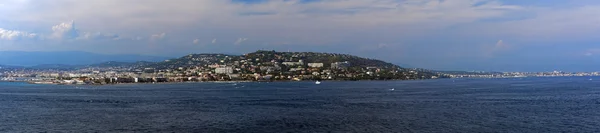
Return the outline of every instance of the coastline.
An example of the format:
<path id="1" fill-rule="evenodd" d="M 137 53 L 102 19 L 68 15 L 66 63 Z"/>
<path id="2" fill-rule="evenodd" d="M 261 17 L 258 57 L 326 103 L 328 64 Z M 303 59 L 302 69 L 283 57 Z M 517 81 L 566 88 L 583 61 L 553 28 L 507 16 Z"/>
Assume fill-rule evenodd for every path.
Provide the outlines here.
<path id="1" fill-rule="evenodd" d="M 248 83 L 271 82 L 313 82 L 317 81 L 326 82 L 348 82 L 371 81 L 417 81 L 432 80 L 455 79 L 509 79 L 532 78 L 547 78 L 570 77 L 584 77 L 582 76 L 566 76 L 544 77 L 545 76 L 537 77 L 533 77 L 529 76 L 531 77 L 513 77 L 491 78 L 477 78 L 473 77 L 467 78 L 448 78 L 426 79 L 407 79 L 409 80 L 402 79 L 380 80 L 365 79 L 361 80 L 306 80 L 302 80 L 298 81 L 294 80 L 276 80 L 254 81 L 243 80 L 233 81 L 196 81 L 174 82 L 149 82 L 127 83 L 121 83 L 99 84 L 76 84 L 54 83 L 37 83 L 30 81 L 0 81 L 1 82 L 19 82 L 32 84 L 49 85 L 63 85 L 92 86 L 115 85 L 133 85 L 138 84 L 142 85 L 147 84 L 175 84 L 198 83 Z"/>
<path id="2" fill-rule="evenodd" d="M 93 86 L 114 85 L 121 85 L 138 84 L 142 85 L 143 84 L 176 84 L 197 83 L 250 83 L 271 82 L 312 82 L 319 81 L 324 82 L 322 81 L 331 82 L 348 82 L 369 81 L 409 81 L 430 80 L 436 80 L 434 79 L 410 79 L 406 80 L 402 79 L 380 80 L 376 80 L 367 79 L 363 80 L 302 80 L 298 81 L 294 80 L 279 80 L 257 81 L 249 81 L 245 80 L 235 81 L 197 81 L 175 82 L 149 82 L 127 83 L 120 83 L 98 84 L 78 84 L 56 83 L 42 82 L 20 81 L 9 81 L 12 82 L 22 82 L 31 84 L 50 85 L 72 85 L 89 86 Z"/>

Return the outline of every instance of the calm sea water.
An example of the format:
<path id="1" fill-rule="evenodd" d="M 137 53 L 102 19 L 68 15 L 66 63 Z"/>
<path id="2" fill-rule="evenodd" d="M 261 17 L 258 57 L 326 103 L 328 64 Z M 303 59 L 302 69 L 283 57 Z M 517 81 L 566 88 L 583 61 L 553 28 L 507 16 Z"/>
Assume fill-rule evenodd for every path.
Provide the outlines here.
<path id="1" fill-rule="evenodd" d="M 312 82 L 238 83 L 205 83 L 120 85 L 98 86 L 80 86 L 34 85 L 29 84 L 0 82 L 0 132 L 600 132 L 600 76 L 596 81 L 583 77 L 562 78 L 466 79 L 453 79 L 410 81 L 369 81 L 347 82 L 324 82 L 320 85 L 316 85 Z"/>

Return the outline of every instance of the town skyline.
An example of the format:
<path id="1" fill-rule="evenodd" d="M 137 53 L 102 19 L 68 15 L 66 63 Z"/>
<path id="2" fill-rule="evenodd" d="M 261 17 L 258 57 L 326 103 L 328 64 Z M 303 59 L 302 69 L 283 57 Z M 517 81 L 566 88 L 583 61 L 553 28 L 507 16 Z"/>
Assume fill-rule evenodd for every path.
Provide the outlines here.
<path id="1" fill-rule="evenodd" d="M 444 78 L 449 76 L 427 71 L 403 68 L 393 64 L 378 60 L 359 57 L 346 54 L 306 52 L 281 52 L 260 50 L 255 52 L 239 55 L 213 54 L 192 54 L 181 57 L 160 62 L 136 62 L 132 63 L 116 62 L 106 62 L 98 64 L 71 66 L 57 65 L 25 67 L 4 66 L 0 68 L 0 76 L 2 81 L 25 81 L 37 84 L 93 84 L 97 85 L 127 83 L 186 82 L 223 81 L 290 81 L 313 80 L 410 80 Z"/>
<path id="2" fill-rule="evenodd" d="M 565 72 L 561 71 L 545 72 L 490 72 L 476 71 L 472 72 L 464 71 L 440 71 L 417 68 L 406 68 L 380 60 L 365 58 L 352 55 L 335 53 L 303 52 L 283 52 L 259 50 L 258 51 L 241 55 L 213 54 L 190 54 L 179 58 L 169 59 L 159 62 L 140 61 L 136 62 L 120 62 L 112 61 L 95 64 L 79 65 L 41 65 L 28 67 L 10 66 L 0 66 L 0 81 L 7 81 L 16 82 L 25 81 L 36 84 L 78 84 L 97 85 L 131 83 L 194 82 L 221 81 L 230 82 L 263 81 L 270 82 L 274 81 L 333 80 L 353 81 L 360 80 L 416 80 L 446 78 L 511 78 L 534 77 L 581 77 L 600 76 L 600 72 Z"/>

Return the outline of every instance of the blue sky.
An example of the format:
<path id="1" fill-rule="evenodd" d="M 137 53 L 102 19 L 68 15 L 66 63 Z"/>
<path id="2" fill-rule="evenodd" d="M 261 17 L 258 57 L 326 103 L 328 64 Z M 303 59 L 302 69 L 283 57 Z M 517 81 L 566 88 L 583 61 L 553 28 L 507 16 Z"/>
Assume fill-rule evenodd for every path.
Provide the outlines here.
<path id="1" fill-rule="evenodd" d="M 379 59 L 399 64 L 408 64 L 418 67 L 443 70 L 543 71 L 561 70 L 566 71 L 600 71 L 600 48 L 598 36 L 600 29 L 600 2 L 592 0 L 546 0 L 542 1 L 524 0 L 232 0 L 61 0 L 45 1 L 23 0 L 1 0 L 0 5 L 0 51 L 83 51 L 107 54 L 134 54 L 168 56 L 174 57 L 192 53 L 244 53 L 262 49 L 285 51 L 307 51 L 344 53 Z"/>

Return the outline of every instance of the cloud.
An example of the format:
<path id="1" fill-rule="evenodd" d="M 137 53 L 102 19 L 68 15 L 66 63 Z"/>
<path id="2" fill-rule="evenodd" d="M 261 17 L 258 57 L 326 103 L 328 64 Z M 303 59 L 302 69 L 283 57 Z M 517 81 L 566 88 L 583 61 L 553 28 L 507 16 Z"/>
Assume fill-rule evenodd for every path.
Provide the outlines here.
<path id="1" fill-rule="evenodd" d="M 53 32 L 51 38 L 60 39 L 77 39 L 75 38 L 79 37 L 79 31 L 75 28 L 75 24 L 73 20 L 72 22 L 68 23 L 63 23 L 53 26 L 52 29 Z"/>
<path id="2" fill-rule="evenodd" d="M 199 43 L 199 39 L 194 39 L 193 42 L 193 44 L 198 44 Z"/>
<path id="3" fill-rule="evenodd" d="M 496 44 L 494 48 L 497 49 L 504 49 L 508 47 L 506 44 L 504 44 L 503 40 L 499 40 Z"/>
<path id="4" fill-rule="evenodd" d="M 130 39 L 137 41 L 145 39 L 144 38 L 140 36 L 136 36 L 138 37 L 133 37 Z"/>
<path id="5" fill-rule="evenodd" d="M 81 39 L 94 40 L 116 40 L 120 39 L 120 36 L 116 34 L 106 34 L 98 32 L 95 33 L 85 32 L 81 38 Z"/>
<path id="6" fill-rule="evenodd" d="M 29 33 L 21 31 L 12 30 L 8 30 L 0 28 L 0 40 L 13 40 L 30 39 L 34 39 L 38 37 L 38 35 L 33 33 Z"/>
<path id="7" fill-rule="evenodd" d="M 584 51 L 584 55 L 587 56 L 591 56 L 595 55 L 600 54 L 600 49 L 594 48 L 590 49 L 586 49 L 588 50 Z"/>
<path id="8" fill-rule="evenodd" d="M 157 0 L 89 0 L 84 1 L 70 0 L 36 1 L 30 0 L 8 0 L 0 2 L 6 5 L 0 9 L 0 22 L 5 29 L 17 29 L 21 32 L 20 37 L 33 33 L 41 38 L 71 39 L 73 41 L 55 42 L 65 44 L 88 43 L 103 43 L 95 40 L 105 40 L 113 38 L 126 38 L 111 44 L 126 47 L 139 47 L 145 45 L 148 40 L 153 41 L 153 48 L 124 49 L 120 47 L 102 47 L 95 45 L 76 47 L 69 45 L 57 45 L 35 46 L 36 49 L 54 48 L 59 49 L 72 48 L 76 50 L 96 50 L 100 53 L 118 51 L 127 53 L 179 55 L 175 52 L 217 52 L 241 52 L 248 49 L 234 49 L 236 45 L 245 44 L 248 48 L 273 47 L 281 49 L 301 49 L 307 51 L 343 52 L 366 49 L 371 53 L 385 51 L 404 50 L 406 53 L 390 52 L 386 60 L 400 60 L 412 58 L 432 59 L 431 66 L 444 65 L 435 60 L 442 55 L 452 55 L 477 58 L 484 55 L 495 56 L 517 56 L 505 54 L 517 46 L 512 44 L 533 45 L 519 48 L 525 51 L 534 51 L 543 46 L 532 46 L 536 44 L 573 44 L 576 50 L 571 53 L 592 55 L 596 53 L 585 51 L 594 46 L 582 44 L 598 42 L 596 35 L 600 32 L 600 2 L 590 1 L 553 1 L 546 4 L 529 4 L 534 2 L 511 2 L 504 0 L 319 0 L 307 2 L 303 0 L 263 0 L 259 2 L 251 3 L 235 0 L 175 0 L 168 2 Z M 183 44 L 193 42 L 195 38 L 209 41 L 213 38 L 210 43 L 217 44 L 217 37 L 234 42 L 216 47 L 198 50 Z M 9 33 L 4 31 L 2 39 L 16 38 L 13 32 Z M 77 25 L 70 23 L 61 23 L 65 20 L 77 20 Z M 15 45 L 24 50 L 32 46 Z M 164 48 L 173 48 L 171 51 L 160 51 Z M 168 40 L 163 32 L 169 32 Z M 274 45 L 285 42 L 286 46 Z M 541 55 L 548 55 L 552 53 L 537 53 Z M 252 44 L 246 42 L 250 37 Z M 462 61 L 458 59 L 446 62 Z"/>
<path id="9" fill-rule="evenodd" d="M 377 33 L 391 35 L 365 38 L 393 43 L 394 39 L 401 40 L 401 38 L 390 36 L 398 33 L 427 34 L 426 30 L 437 29 L 458 24 L 472 23 L 480 20 L 506 16 L 509 12 L 526 11 L 528 7 L 503 3 L 499 0 L 406 0 L 338 0 L 316 1 L 307 2 L 302 0 L 275 0 L 249 4 L 237 1 L 209 0 L 196 1 L 178 0 L 170 3 L 166 3 L 159 0 L 148 0 L 141 3 L 135 0 L 96 0 L 82 1 L 59 0 L 51 2 L 25 1 L 10 5 L 18 8 L 7 10 L 0 10 L 0 20 L 9 19 L 18 22 L 53 22 L 68 19 L 77 19 L 78 23 L 85 24 L 85 27 L 75 27 L 73 23 L 63 24 L 60 32 L 56 36 L 70 35 L 70 39 L 78 35 L 77 28 L 85 28 L 89 31 L 115 33 L 124 36 L 121 32 L 127 32 L 131 36 L 146 35 L 160 31 L 169 31 L 170 39 L 188 40 L 184 37 L 175 37 L 184 34 L 197 34 L 197 32 L 189 32 L 180 29 L 200 29 L 209 27 L 217 31 L 225 31 L 229 29 L 240 29 L 218 36 L 227 37 L 251 34 L 250 39 L 263 41 L 259 44 L 270 42 L 291 42 L 295 44 L 323 44 L 346 43 L 347 36 L 354 34 L 358 36 Z M 37 7 L 36 2 L 40 5 L 51 4 L 70 6 L 47 6 Z M 156 39 L 161 37 L 151 38 Z"/>
<path id="10" fill-rule="evenodd" d="M 247 38 L 238 38 L 238 40 L 233 44 L 238 45 L 239 45 L 245 41 L 249 39 Z"/>
<path id="11" fill-rule="evenodd" d="M 487 45 L 483 47 L 484 49 L 483 51 L 484 57 L 491 57 L 502 52 L 504 52 L 510 49 L 511 48 L 510 45 L 506 44 L 505 43 L 503 40 L 498 40 L 495 44 L 491 46 Z"/>
<path id="12" fill-rule="evenodd" d="M 385 43 L 381 43 L 377 45 L 377 48 L 381 48 L 379 49 L 384 48 L 385 48 L 389 46 L 389 45 Z"/>
<path id="13" fill-rule="evenodd" d="M 165 38 L 166 34 L 167 33 L 162 33 L 158 34 L 154 34 L 150 36 L 150 40 L 154 41 L 157 40 L 161 40 Z"/>
<path id="14" fill-rule="evenodd" d="M 400 50 L 398 49 L 393 49 L 395 48 L 399 48 L 400 44 L 395 44 L 381 43 L 377 43 L 379 44 L 374 44 L 362 45 L 357 49 L 360 51 L 372 51 L 389 50 Z"/>
<path id="15" fill-rule="evenodd" d="M 104 33 L 100 32 L 87 32 L 79 30 L 75 25 L 75 24 L 74 20 L 69 23 L 64 23 L 64 22 L 57 25 L 52 26 L 52 31 L 53 31 L 49 37 L 50 39 L 69 40 L 117 40 L 121 39 L 121 36 L 117 34 Z"/>

